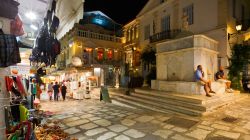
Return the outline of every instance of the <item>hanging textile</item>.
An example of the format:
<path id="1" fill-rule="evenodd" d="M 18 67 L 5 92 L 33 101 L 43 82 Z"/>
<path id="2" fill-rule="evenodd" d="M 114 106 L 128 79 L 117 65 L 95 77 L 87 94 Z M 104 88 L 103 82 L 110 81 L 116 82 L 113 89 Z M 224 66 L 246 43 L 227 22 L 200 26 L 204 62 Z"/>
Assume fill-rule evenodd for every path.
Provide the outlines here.
<path id="1" fill-rule="evenodd" d="M 14 64 L 22 62 L 21 61 L 19 49 L 16 38 L 17 37 L 13 35 L 1 34 L 0 35 L 0 67 L 7 67 Z"/>
<path id="2" fill-rule="evenodd" d="M 7 91 L 11 91 L 12 85 L 13 87 L 13 81 L 14 83 L 13 79 L 7 76 L 5 77 L 6 87 Z"/>
<path id="3" fill-rule="evenodd" d="M 24 35 L 23 24 L 19 16 L 17 15 L 14 21 L 13 19 L 10 24 L 11 24 L 11 31 L 10 29 L 11 34 L 16 36 L 20 36 Z"/>
<path id="4" fill-rule="evenodd" d="M 16 83 L 18 88 L 22 95 L 26 95 L 26 93 L 24 87 L 22 83 L 22 77 L 21 76 L 17 76 L 16 79 Z"/>
<path id="5" fill-rule="evenodd" d="M 19 106 L 20 114 L 20 122 L 22 122 L 28 120 L 28 118 L 29 112 L 27 108 L 22 105 Z"/>

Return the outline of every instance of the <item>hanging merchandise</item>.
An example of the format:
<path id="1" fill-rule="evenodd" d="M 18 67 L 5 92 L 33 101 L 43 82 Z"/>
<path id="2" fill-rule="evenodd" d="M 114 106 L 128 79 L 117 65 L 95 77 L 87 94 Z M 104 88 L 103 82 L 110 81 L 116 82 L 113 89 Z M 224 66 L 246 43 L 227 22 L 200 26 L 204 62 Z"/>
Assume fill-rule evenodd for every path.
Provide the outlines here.
<path id="1" fill-rule="evenodd" d="M 54 16 L 50 27 L 50 31 L 51 33 L 55 33 L 59 26 L 59 24 L 60 22 L 58 17 L 56 16 Z"/>
<path id="2" fill-rule="evenodd" d="M 11 34 L 16 36 L 20 36 L 24 35 L 23 24 L 19 16 L 17 15 L 14 21 L 13 19 L 10 24 L 11 24 L 11 31 L 10 29 Z"/>
<path id="3" fill-rule="evenodd" d="M 0 34 L 0 67 L 9 67 L 7 66 L 13 65 L 17 63 L 20 63 L 21 61 L 19 49 L 16 38 L 16 36 L 12 35 L 4 34 Z"/>
<path id="4" fill-rule="evenodd" d="M 13 0 L 0 0 L 0 17 L 3 17 L 11 19 L 15 19 L 18 13 L 18 7 L 19 3 L 17 1 Z"/>
<path id="5" fill-rule="evenodd" d="M 52 2 L 51 11 L 55 13 L 56 7 L 56 1 L 54 0 Z"/>
<path id="6" fill-rule="evenodd" d="M 59 18 L 55 16 L 56 1 L 54 0 L 53 0 L 51 9 L 48 10 L 46 16 L 45 16 L 43 25 L 40 29 L 38 35 L 36 39 L 35 46 L 33 49 L 29 59 L 32 62 L 36 62 L 32 64 L 35 64 L 40 67 L 39 64 L 44 63 L 46 67 L 47 66 L 50 66 L 55 65 L 57 55 L 60 54 L 60 43 L 57 39 L 55 35 L 56 32 L 59 26 Z"/>
<path id="7" fill-rule="evenodd" d="M 53 50 L 55 54 L 56 55 L 60 54 L 61 51 L 59 50 L 61 50 L 60 43 L 56 38 L 54 41 L 53 48 Z"/>

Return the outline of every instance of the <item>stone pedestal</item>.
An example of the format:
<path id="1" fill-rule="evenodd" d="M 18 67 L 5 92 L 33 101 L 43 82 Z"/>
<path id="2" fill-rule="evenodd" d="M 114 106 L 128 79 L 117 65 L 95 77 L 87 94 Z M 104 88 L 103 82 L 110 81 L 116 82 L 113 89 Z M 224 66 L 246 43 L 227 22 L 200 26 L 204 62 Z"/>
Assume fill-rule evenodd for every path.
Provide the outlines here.
<path id="1" fill-rule="evenodd" d="M 192 84 L 186 82 L 194 82 L 194 73 L 198 65 L 202 65 L 206 80 L 207 79 L 214 80 L 214 75 L 217 71 L 218 64 L 217 59 L 218 52 L 217 51 L 218 42 L 214 40 L 203 35 L 194 35 L 182 38 L 168 41 L 160 43 L 156 45 L 156 54 L 157 76 L 157 80 L 152 82 L 151 88 L 158 90 L 172 89 L 171 91 L 181 92 L 187 90 Z M 160 84 L 160 81 L 168 81 L 164 84 Z M 176 85 L 182 85 L 177 89 L 175 82 L 179 83 Z M 183 89 L 180 91 L 179 89 Z M 193 90 L 188 90 L 191 91 Z"/>

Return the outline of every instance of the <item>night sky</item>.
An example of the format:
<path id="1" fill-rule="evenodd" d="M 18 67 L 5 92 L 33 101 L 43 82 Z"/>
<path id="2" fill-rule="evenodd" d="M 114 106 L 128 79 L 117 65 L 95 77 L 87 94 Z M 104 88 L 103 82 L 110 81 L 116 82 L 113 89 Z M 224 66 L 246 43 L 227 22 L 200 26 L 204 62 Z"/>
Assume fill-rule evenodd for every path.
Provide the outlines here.
<path id="1" fill-rule="evenodd" d="M 118 23 L 123 24 L 123 25 L 133 20 L 140 11 L 144 6 L 148 0 L 85 0 L 85 2 L 84 7 L 85 11 L 97 11 L 97 10 L 101 11 L 108 16 Z"/>

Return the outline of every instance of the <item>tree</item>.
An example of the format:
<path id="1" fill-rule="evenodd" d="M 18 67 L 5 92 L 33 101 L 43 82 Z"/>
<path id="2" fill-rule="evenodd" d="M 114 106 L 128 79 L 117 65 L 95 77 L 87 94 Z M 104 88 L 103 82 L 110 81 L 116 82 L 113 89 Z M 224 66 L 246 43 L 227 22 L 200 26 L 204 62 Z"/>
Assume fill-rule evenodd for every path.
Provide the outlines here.
<path id="1" fill-rule="evenodd" d="M 232 57 L 230 59 L 229 74 L 229 78 L 232 82 L 232 88 L 240 90 L 242 90 L 242 76 L 246 71 L 245 67 L 249 64 L 250 64 L 250 47 L 249 45 L 245 45 L 237 44 L 232 48 Z"/>

